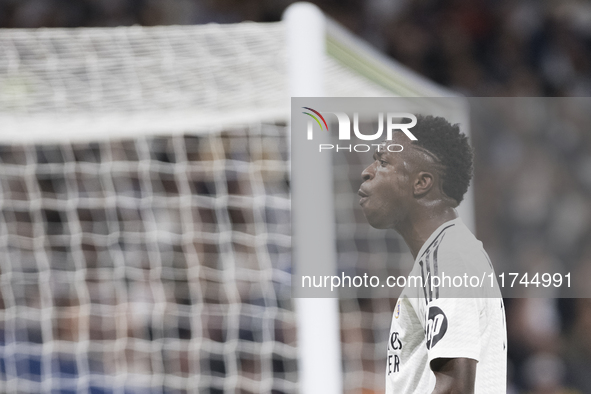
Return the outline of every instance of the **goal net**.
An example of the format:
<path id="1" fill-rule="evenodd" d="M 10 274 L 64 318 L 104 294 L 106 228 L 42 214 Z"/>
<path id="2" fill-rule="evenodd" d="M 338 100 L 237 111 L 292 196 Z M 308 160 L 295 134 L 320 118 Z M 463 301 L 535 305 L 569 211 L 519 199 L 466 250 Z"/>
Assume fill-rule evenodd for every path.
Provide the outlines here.
<path id="1" fill-rule="evenodd" d="M 297 336 L 291 293 L 290 189 L 288 139 L 289 106 L 284 23 L 187 26 L 183 27 L 0 30 L 0 355 L 0 392 L 13 393 L 59 392 L 64 393 L 293 393 L 298 391 Z M 332 24 L 326 41 L 329 55 L 325 66 L 327 96 L 442 95 L 440 91 L 402 69 L 390 65 Z M 387 300 L 345 300 L 340 303 L 345 392 L 371 392 L 383 389 L 383 360 L 391 303 Z M 366 237 L 385 243 L 384 235 L 372 233 Z M 342 162 L 337 171 L 359 171 Z"/>

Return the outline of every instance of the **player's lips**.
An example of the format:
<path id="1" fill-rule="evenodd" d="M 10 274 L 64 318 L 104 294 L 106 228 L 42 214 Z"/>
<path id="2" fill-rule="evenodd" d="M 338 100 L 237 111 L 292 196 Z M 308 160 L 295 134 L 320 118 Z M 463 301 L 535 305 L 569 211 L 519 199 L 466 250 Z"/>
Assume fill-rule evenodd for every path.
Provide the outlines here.
<path id="1" fill-rule="evenodd" d="M 359 189 L 358 192 L 358 194 L 361 198 L 359 202 L 360 205 L 363 205 L 366 200 L 368 199 L 369 195 L 365 192 L 363 190 Z"/>

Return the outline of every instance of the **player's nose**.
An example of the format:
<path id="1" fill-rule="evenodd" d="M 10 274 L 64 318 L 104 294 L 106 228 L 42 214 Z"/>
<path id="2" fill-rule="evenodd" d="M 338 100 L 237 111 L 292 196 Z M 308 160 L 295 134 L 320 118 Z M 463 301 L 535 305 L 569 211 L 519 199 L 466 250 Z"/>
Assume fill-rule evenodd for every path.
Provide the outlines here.
<path id="1" fill-rule="evenodd" d="M 373 168 L 374 164 L 371 164 L 371 165 L 365 168 L 361 174 L 363 181 L 367 181 L 372 179 L 373 177 L 373 172 L 374 174 Z"/>

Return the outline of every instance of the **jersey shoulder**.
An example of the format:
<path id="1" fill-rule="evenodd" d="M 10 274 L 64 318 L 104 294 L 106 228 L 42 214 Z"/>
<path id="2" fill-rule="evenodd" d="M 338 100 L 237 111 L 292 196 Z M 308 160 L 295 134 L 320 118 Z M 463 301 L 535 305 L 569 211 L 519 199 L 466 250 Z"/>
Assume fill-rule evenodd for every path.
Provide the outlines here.
<path id="1" fill-rule="evenodd" d="M 420 269 L 426 279 L 427 290 L 427 299 L 431 300 L 431 293 L 435 298 L 446 297 L 474 297 L 478 298 L 494 296 L 498 295 L 496 280 L 494 280 L 494 270 L 492 264 L 485 251 L 483 245 L 465 225 L 459 219 L 452 222 L 437 234 L 418 261 Z"/>
<path id="2" fill-rule="evenodd" d="M 438 251 L 438 256 L 443 268 L 450 269 L 454 271 L 458 270 L 458 273 L 465 273 L 469 274 L 492 270 L 493 266 L 482 244 L 466 226 L 461 221 L 447 228 L 440 238 Z"/>

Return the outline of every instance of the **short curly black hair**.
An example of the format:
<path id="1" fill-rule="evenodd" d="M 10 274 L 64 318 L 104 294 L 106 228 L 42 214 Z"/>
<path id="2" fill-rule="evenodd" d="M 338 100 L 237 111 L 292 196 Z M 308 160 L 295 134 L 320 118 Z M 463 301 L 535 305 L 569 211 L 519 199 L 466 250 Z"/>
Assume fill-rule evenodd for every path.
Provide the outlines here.
<path id="1" fill-rule="evenodd" d="M 417 115 L 417 124 L 410 130 L 417 140 L 412 143 L 425 149 L 433 154 L 443 166 L 442 183 L 443 192 L 448 196 L 456 200 L 458 204 L 463 200 L 464 195 L 468 189 L 473 173 L 473 150 L 469 143 L 466 135 L 460 132 L 459 124 L 452 125 L 445 118 L 440 117 Z"/>

